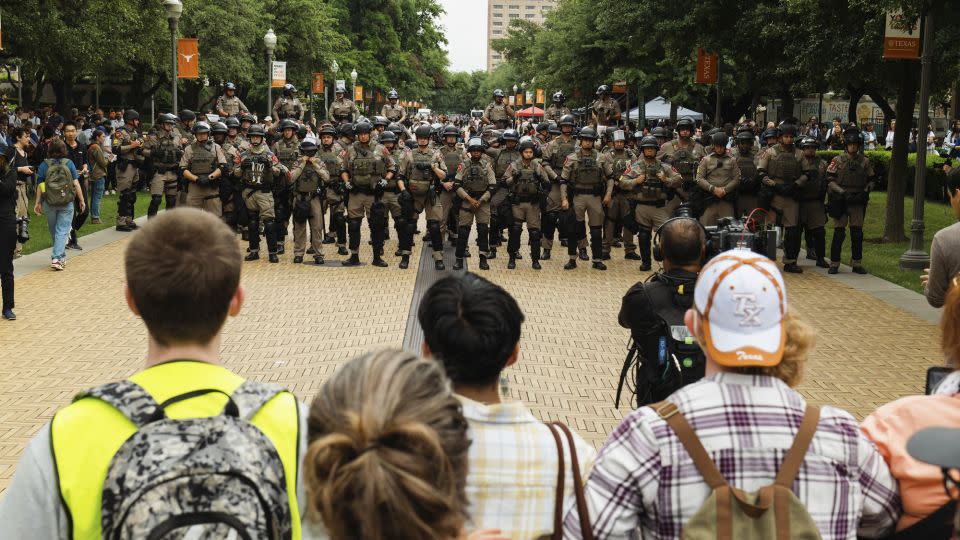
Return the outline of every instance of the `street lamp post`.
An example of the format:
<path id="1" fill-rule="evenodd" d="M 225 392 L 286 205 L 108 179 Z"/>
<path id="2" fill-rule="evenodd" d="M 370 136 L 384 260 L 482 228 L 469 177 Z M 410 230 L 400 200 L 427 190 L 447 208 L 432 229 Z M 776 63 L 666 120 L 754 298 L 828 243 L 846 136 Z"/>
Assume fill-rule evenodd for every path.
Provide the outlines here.
<path id="1" fill-rule="evenodd" d="M 352 82 L 352 99 L 355 103 L 356 99 L 356 83 L 358 76 L 356 69 L 352 69 L 350 74 Z"/>
<path id="2" fill-rule="evenodd" d="M 931 67 L 934 42 L 934 18 L 930 10 L 925 17 L 923 32 L 923 40 L 921 60 L 921 78 L 919 112 L 920 129 L 917 136 L 916 172 L 914 185 L 913 216 L 910 226 L 910 244 L 908 250 L 900 256 L 899 267 L 906 269 L 920 269 L 927 268 L 930 263 L 930 258 L 924 248 L 924 210 L 925 196 L 926 154 L 925 145 L 921 144 L 921 135 L 926 141 L 928 111 L 929 105 L 929 94 L 932 71 Z"/>
<path id="3" fill-rule="evenodd" d="M 330 69 L 331 73 L 333 76 L 331 81 L 331 85 L 333 85 L 335 91 L 336 80 L 337 74 L 339 70 L 339 65 L 335 59 L 331 62 Z M 326 108 L 327 106 L 327 114 L 329 114 L 329 102 L 327 98 L 327 90 L 325 87 L 325 101 L 327 101 Z"/>
<path id="4" fill-rule="evenodd" d="M 273 55 L 277 42 L 277 38 L 272 28 L 269 28 L 263 39 L 264 44 L 267 52 L 268 64 L 268 82 L 267 105 L 267 111 L 266 116 L 269 116 L 273 104 L 272 101 L 272 83 Z"/>
<path id="5" fill-rule="evenodd" d="M 176 41 L 178 22 L 182 14 L 183 6 L 181 0 L 165 0 L 163 4 L 167 15 L 171 35 L 172 57 L 172 75 L 171 82 L 172 104 L 173 114 L 178 114 L 178 106 L 177 85 L 178 81 L 177 64 L 177 41 Z"/>

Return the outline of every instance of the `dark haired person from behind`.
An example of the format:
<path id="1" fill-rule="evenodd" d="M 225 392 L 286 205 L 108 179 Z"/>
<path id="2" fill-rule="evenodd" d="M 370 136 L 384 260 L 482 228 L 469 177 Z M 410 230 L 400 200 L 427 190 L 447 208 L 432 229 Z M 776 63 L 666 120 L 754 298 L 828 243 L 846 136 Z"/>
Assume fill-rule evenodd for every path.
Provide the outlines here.
<path id="1" fill-rule="evenodd" d="M 507 291 L 479 276 L 469 273 L 444 278 L 434 284 L 425 294 L 419 307 L 418 318 L 424 333 L 423 356 L 437 360 L 445 368 L 469 425 L 470 445 L 466 491 L 471 519 L 466 528 L 468 532 L 487 527 L 499 529 L 505 537 L 516 539 L 531 539 L 550 536 L 554 531 L 559 461 L 556 442 L 548 427 L 539 421 L 523 403 L 518 401 L 502 402 L 497 389 L 502 370 L 518 361 L 523 312 Z M 585 477 L 591 467 L 596 453 L 592 447 L 574 433 L 575 447 L 581 470 Z M 564 497 L 573 498 L 573 489 L 570 448 L 564 443 Z"/>
<path id="2" fill-rule="evenodd" d="M 57 412 L 27 446 L 0 506 L 1 537 L 37 540 L 168 537 L 163 531 L 190 538 L 269 537 L 271 529 L 292 540 L 301 539 L 298 499 L 299 460 L 306 448 L 306 412 L 291 393 L 275 386 L 246 381 L 223 366 L 220 358 L 221 336 L 226 319 L 239 314 L 245 300 L 240 282 L 242 253 L 231 229 L 215 216 L 195 209 L 178 209 L 160 214 L 131 239 L 125 254 L 125 303 L 146 326 L 147 344 L 144 368 L 123 381 L 93 388 Z"/>
<path id="3" fill-rule="evenodd" d="M 659 242 L 655 248 L 662 259 L 662 269 L 645 282 L 636 283 L 624 296 L 617 320 L 622 327 L 630 329 L 636 352 L 640 358 L 636 383 L 637 401 L 638 406 L 662 400 L 682 385 L 701 379 L 704 371 L 701 353 L 695 344 L 686 342 L 683 319 L 685 312 L 692 306 L 694 287 L 705 258 L 706 240 L 703 227 L 694 219 L 681 217 L 669 220 L 660 227 L 657 234 Z"/>

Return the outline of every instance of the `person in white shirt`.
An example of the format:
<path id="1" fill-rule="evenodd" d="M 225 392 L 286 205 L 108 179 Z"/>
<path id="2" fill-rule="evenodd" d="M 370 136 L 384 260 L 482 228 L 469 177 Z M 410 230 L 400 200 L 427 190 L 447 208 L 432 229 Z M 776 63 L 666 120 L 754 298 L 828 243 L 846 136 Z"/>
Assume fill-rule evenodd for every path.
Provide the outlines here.
<path id="1" fill-rule="evenodd" d="M 894 138 L 895 130 L 896 120 L 890 120 L 890 126 L 886 134 L 885 141 L 885 149 L 892 150 L 894 142 Z"/>

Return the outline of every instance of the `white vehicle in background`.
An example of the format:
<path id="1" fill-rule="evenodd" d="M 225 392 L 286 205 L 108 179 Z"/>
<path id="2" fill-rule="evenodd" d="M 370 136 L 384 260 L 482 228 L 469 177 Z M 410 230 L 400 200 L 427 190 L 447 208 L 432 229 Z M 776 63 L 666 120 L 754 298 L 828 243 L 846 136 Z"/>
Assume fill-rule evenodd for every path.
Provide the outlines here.
<path id="1" fill-rule="evenodd" d="M 417 112 L 417 116 L 423 119 L 427 119 L 431 116 L 432 112 L 432 110 L 427 108 L 420 108 Z"/>

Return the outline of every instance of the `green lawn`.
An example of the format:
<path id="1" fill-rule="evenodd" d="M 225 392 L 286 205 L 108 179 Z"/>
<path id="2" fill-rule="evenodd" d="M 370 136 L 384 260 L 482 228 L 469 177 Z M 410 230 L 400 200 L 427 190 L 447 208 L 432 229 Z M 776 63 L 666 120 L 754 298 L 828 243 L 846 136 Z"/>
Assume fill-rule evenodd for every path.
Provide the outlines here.
<path id="1" fill-rule="evenodd" d="M 52 247 L 52 240 L 45 215 L 37 216 L 33 213 L 33 199 L 30 198 L 29 210 L 30 220 L 29 227 L 30 239 L 23 249 L 24 255 Z M 100 207 L 102 225 L 92 225 L 89 217 L 79 231 L 80 237 L 105 229 L 115 227 L 116 221 L 118 195 L 104 195 Z M 138 217 L 146 214 L 150 198 L 148 194 L 139 191 L 136 203 L 135 214 Z M 83 246 L 82 239 L 79 244 Z"/>
<path id="2" fill-rule="evenodd" d="M 867 210 L 864 231 L 865 240 L 864 245 L 863 264 L 870 273 L 884 279 L 917 292 L 923 292 L 919 281 L 920 271 L 910 270 L 900 270 L 899 259 L 909 246 L 909 241 L 898 243 L 881 243 L 881 238 L 885 216 L 886 192 L 873 192 Z M 925 225 L 923 249 L 928 252 L 934 234 L 941 229 L 957 222 L 950 205 L 926 201 L 924 217 Z M 912 219 L 912 210 L 913 200 L 908 196 L 905 203 L 905 231 L 909 237 L 909 224 Z M 850 262 L 850 241 L 849 230 L 843 248 L 842 262 L 846 264 Z M 829 255 L 833 231 L 828 219 L 827 229 L 826 248 Z"/>

